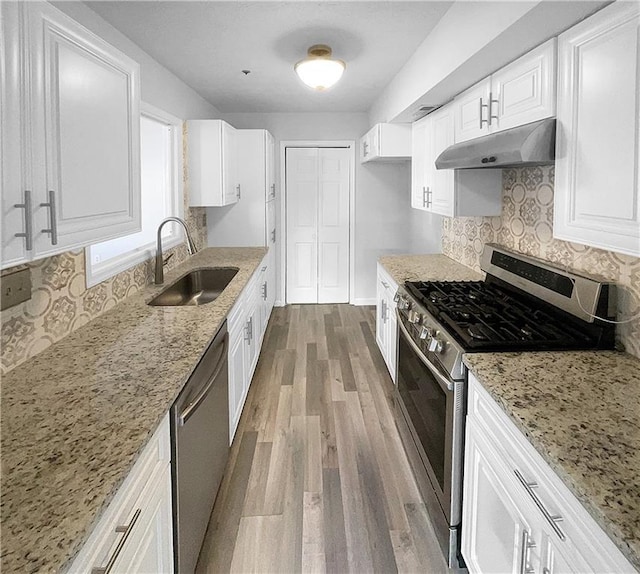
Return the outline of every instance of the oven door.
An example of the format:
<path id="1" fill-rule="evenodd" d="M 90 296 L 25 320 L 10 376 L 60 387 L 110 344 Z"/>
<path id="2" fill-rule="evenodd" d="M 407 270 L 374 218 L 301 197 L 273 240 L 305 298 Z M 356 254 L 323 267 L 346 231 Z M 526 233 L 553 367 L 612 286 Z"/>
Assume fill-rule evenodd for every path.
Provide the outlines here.
<path id="1" fill-rule="evenodd" d="M 461 520 L 461 488 L 464 381 L 452 381 L 427 357 L 411 338 L 400 316 L 398 316 L 398 351 L 396 400 L 425 468 L 433 490 L 449 526 L 457 526 Z"/>

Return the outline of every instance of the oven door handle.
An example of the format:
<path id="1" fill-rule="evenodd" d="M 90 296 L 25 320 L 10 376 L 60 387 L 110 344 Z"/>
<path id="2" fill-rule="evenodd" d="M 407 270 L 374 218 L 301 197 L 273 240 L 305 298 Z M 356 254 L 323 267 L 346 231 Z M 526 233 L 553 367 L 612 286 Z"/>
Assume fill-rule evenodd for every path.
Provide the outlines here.
<path id="1" fill-rule="evenodd" d="M 419 358 L 432 373 L 444 391 L 454 391 L 454 383 L 441 374 L 437 368 L 426 356 L 413 340 L 403 323 L 400 314 L 396 308 L 397 321 L 398 325 L 406 340 L 412 348 Z"/>

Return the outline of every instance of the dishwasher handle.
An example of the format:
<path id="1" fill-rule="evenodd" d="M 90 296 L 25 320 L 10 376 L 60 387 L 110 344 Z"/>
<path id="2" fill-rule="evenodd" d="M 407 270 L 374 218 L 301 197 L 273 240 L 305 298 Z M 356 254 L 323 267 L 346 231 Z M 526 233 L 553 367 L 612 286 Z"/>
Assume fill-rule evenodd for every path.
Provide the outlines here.
<path id="1" fill-rule="evenodd" d="M 223 348 L 218 363 L 214 369 L 212 375 L 202 390 L 180 413 L 178 418 L 180 426 L 184 426 L 207 396 L 214 384 L 218 376 L 226 364 L 227 360 L 228 334 L 225 334 L 222 345 Z"/>

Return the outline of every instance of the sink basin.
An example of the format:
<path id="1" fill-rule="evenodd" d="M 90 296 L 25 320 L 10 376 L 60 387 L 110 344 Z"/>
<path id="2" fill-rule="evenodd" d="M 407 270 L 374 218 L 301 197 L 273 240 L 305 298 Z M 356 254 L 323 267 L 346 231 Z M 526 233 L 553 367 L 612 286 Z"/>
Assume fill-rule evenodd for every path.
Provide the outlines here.
<path id="1" fill-rule="evenodd" d="M 202 305 L 214 301 L 231 281 L 238 272 L 238 268 L 230 267 L 219 267 L 195 270 L 189 273 L 165 289 L 147 304 L 154 306 L 191 306 Z"/>

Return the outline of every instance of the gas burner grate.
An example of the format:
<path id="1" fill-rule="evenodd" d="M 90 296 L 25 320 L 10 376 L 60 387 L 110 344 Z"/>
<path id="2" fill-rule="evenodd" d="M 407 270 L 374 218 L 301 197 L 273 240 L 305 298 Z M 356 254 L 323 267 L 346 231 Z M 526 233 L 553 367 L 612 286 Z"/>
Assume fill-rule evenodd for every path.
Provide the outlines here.
<path id="1" fill-rule="evenodd" d="M 406 288 L 444 327 L 451 331 L 454 336 L 466 349 L 473 350 L 503 349 L 530 350 L 580 348 L 589 345 L 589 337 L 571 324 L 563 314 L 545 310 L 541 304 L 506 290 L 495 284 L 479 281 L 462 282 L 407 282 Z"/>

